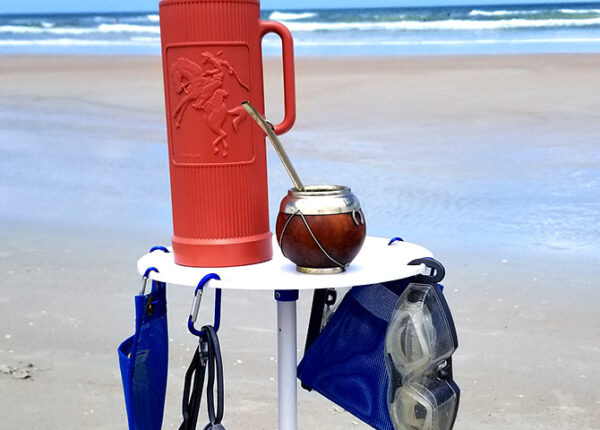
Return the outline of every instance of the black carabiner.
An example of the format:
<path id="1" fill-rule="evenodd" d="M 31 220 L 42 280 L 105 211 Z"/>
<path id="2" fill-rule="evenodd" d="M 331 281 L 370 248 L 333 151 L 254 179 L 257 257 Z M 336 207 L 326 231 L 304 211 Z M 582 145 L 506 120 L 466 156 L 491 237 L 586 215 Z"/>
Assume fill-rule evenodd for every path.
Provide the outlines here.
<path id="1" fill-rule="evenodd" d="M 207 394 L 207 404 L 209 423 L 203 429 L 222 430 L 226 429 L 221 423 L 224 413 L 224 388 L 223 365 L 219 342 L 214 327 L 206 325 L 201 328 L 202 335 L 192 361 L 186 373 L 185 378 L 182 408 L 183 421 L 178 430 L 195 430 L 198 418 L 206 370 L 208 367 Z M 217 383 L 217 403 L 215 412 L 215 395 L 214 390 L 215 378 Z"/>
<path id="2" fill-rule="evenodd" d="M 438 261 L 431 257 L 426 257 L 424 258 L 416 259 L 408 263 L 408 265 L 418 265 L 423 264 L 430 269 L 430 275 L 426 275 L 420 274 L 415 276 L 415 282 L 431 284 L 437 283 L 443 280 L 445 276 L 445 269 L 443 265 Z"/>
<path id="3" fill-rule="evenodd" d="M 203 326 L 203 331 L 207 333 L 208 343 L 208 359 L 207 402 L 208 414 L 210 423 L 204 429 L 211 429 L 220 424 L 222 420 L 224 412 L 224 390 L 223 363 L 218 338 L 215 329 L 211 326 Z M 215 375 L 217 380 L 217 409 L 215 415 L 214 394 L 214 389 Z"/>

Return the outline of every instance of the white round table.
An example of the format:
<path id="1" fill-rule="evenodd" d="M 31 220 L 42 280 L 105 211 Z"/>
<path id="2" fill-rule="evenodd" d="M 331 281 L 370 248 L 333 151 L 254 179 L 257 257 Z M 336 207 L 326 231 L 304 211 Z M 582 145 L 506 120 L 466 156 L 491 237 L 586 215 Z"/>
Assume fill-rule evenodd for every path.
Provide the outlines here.
<path id="1" fill-rule="evenodd" d="M 296 380 L 297 352 L 296 301 L 298 297 L 298 290 L 310 290 L 324 288 L 339 288 L 373 284 L 407 278 L 421 274 L 428 274 L 429 269 L 424 265 L 407 265 L 413 260 L 432 256 L 431 252 L 425 248 L 415 244 L 399 241 L 389 244 L 389 239 L 373 237 L 367 237 L 360 253 L 344 272 L 336 274 L 305 274 L 296 271 L 295 265 L 283 256 L 274 238 L 273 246 L 274 254 L 272 260 L 257 264 L 233 267 L 205 268 L 188 267 L 175 264 L 172 251 L 168 253 L 157 251 L 146 254 L 138 260 L 137 267 L 141 275 L 150 267 L 155 267 L 159 272 L 149 272 L 150 279 L 167 283 L 195 287 L 204 276 L 210 273 L 217 273 L 221 279 L 211 281 L 206 285 L 214 288 L 256 290 L 274 290 L 277 303 L 278 349 L 278 430 L 297 430 L 297 385 Z"/>

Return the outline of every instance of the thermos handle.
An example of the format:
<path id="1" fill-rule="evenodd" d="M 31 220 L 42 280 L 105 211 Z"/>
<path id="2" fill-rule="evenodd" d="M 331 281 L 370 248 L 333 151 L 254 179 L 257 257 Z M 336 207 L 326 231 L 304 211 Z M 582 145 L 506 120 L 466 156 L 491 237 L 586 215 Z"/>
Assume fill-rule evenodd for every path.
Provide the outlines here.
<path id="1" fill-rule="evenodd" d="M 274 21 L 260 21 L 260 36 L 261 38 L 268 33 L 276 33 L 281 38 L 282 42 L 283 75 L 284 89 L 284 100 L 285 114 L 283 119 L 280 124 L 273 127 L 276 134 L 282 134 L 288 131 L 294 124 L 296 115 L 295 90 L 294 58 L 293 53 L 293 40 L 290 31 L 281 23 Z"/>

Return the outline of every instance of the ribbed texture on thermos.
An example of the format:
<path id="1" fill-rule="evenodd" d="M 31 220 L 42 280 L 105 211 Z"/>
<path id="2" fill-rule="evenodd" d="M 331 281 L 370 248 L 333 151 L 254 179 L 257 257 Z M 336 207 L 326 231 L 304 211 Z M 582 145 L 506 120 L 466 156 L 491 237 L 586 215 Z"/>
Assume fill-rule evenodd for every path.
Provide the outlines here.
<path id="1" fill-rule="evenodd" d="M 252 36 L 259 43 L 258 24 L 260 13 L 259 1 L 216 1 L 160 1 L 161 36 L 164 49 L 165 43 L 198 42 L 219 42 L 228 41 L 249 42 L 248 36 Z M 171 26 L 166 33 L 163 29 L 165 24 Z"/>
<path id="2" fill-rule="evenodd" d="M 160 19 L 171 181 L 175 258 L 179 264 L 208 267 L 247 264 L 267 260 L 272 256 L 269 228 L 266 160 L 264 135 L 248 116 L 237 109 L 242 101 L 247 100 L 264 113 L 262 62 L 259 23 L 259 3 L 255 1 L 161 1 L 160 6 Z"/>

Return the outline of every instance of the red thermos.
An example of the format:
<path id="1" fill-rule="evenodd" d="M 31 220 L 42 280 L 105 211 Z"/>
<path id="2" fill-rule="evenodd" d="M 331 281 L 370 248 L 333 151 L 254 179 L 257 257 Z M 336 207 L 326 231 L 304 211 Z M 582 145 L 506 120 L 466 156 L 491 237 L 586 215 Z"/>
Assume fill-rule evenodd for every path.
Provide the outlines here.
<path id="1" fill-rule="evenodd" d="M 292 37 L 286 27 L 276 22 L 260 20 L 259 0 L 163 0 L 159 4 L 172 200 L 174 234 L 172 239 L 176 263 L 187 266 L 208 267 L 236 266 L 266 261 L 272 257 L 271 233 L 269 227 L 265 135 L 239 104 L 247 99 L 263 114 L 264 108 L 261 38 L 272 31 L 282 37 L 285 113 L 283 121 L 274 128 L 279 135 L 290 129 L 295 119 L 294 68 Z"/>

